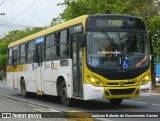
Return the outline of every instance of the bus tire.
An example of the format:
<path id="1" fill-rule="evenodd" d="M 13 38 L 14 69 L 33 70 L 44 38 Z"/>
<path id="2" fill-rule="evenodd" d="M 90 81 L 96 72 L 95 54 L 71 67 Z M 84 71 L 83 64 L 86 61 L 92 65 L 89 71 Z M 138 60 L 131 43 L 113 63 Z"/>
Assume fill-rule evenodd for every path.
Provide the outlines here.
<path id="1" fill-rule="evenodd" d="M 60 95 L 61 97 L 61 101 L 63 105 L 68 107 L 68 105 L 69 107 L 71 103 L 71 99 L 67 97 L 67 89 L 65 81 L 64 80 L 61 84 L 61 91 Z"/>
<path id="2" fill-rule="evenodd" d="M 22 79 L 21 84 L 21 91 L 22 97 L 27 98 L 29 97 L 29 92 L 26 91 L 26 88 L 25 81 L 26 80 Z"/>
<path id="3" fill-rule="evenodd" d="M 122 103 L 123 99 L 109 99 L 109 102 L 114 105 L 118 105 Z"/>

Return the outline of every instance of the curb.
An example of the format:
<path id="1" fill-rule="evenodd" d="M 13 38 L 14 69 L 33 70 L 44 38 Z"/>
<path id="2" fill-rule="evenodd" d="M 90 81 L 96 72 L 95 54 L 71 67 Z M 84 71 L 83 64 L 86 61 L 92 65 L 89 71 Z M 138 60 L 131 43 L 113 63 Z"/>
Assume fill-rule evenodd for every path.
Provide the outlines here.
<path id="1" fill-rule="evenodd" d="M 151 93 L 151 95 L 155 95 L 160 96 L 160 94 L 158 93 L 153 93 L 155 92 Z"/>
<path id="2" fill-rule="evenodd" d="M 35 103 L 28 100 L 25 100 L 12 97 L 0 94 L 0 96 L 11 100 L 17 101 L 28 104 L 32 105 L 43 108 L 47 108 L 50 109 L 51 107 L 46 105 Z M 65 113 L 68 111 L 66 110 L 62 110 L 55 108 L 54 109 L 55 111 Z M 25 98 L 24 97 L 24 99 L 25 99 Z"/>

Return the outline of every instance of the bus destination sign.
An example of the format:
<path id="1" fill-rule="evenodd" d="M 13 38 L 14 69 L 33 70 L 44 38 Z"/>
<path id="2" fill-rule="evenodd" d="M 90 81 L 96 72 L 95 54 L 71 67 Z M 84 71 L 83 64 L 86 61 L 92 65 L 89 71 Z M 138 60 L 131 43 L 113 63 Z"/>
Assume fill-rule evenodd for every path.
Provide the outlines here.
<path id="1" fill-rule="evenodd" d="M 114 28 L 129 29 L 143 29 L 143 30 L 145 29 L 145 25 L 142 19 L 138 18 L 130 17 L 125 17 L 125 18 L 121 16 L 113 17 L 109 16 L 108 18 L 107 16 L 102 18 L 101 17 L 97 18 L 96 16 L 92 16 L 90 17 L 89 17 L 87 21 L 86 26 L 87 29 L 90 29 L 107 28 L 105 27 L 110 28 Z"/>
<path id="2" fill-rule="evenodd" d="M 102 19 L 101 21 L 101 19 L 97 19 L 96 22 L 96 26 L 99 27 L 121 27 L 125 26 L 126 22 L 123 20 L 113 19 L 115 20 L 109 19 L 105 19 L 107 20 Z"/>
<path id="3" fill-rule="evenodd" d="M 124 26 L 123 23 L 123 21 L 121 20 L 109 20 L 107 21 L 109 26 L 118 26 L 116 27 Z"/>

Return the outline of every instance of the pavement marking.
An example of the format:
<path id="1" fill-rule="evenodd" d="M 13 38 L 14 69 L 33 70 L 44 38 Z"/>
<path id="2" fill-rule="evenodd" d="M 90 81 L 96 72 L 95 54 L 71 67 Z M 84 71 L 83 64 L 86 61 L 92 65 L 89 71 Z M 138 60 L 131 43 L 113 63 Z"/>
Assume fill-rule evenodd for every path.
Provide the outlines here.
<path id="1" fill-rule="evenodd" d="M 65 117 L 72 120 L 81 121 L 94 121 L 93 117 L 92 119 L 91 116 L 93 114 L 85 112 L 81 112 L 74 110 L 70 110 L 72 111 L 67 112 L 67 117 Z"/>
<path id="2" fill-rule="evenodd" d="M 125 102 L 131 102 L 141 104 L 147 104 L 149 103 L 142 102 L 130 101 L 125 100 Z"/>
<path id="3" fill-rule="evenodd" d="M 33 109 L 36 111 L 43 112 L 62 112 L 54 109 L 41 108 L 37 109 Z"/>

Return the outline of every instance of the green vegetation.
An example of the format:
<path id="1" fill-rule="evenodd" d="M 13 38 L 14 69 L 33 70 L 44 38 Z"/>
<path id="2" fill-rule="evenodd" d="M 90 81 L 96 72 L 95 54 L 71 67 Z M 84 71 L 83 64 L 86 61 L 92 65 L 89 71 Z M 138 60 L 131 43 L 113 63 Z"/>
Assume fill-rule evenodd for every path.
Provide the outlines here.
<path id="1" fill-rule="evenodd" d="M 62 19 L 68 20 L 84 14 L 124 14 L 140 16 L 146 20 L 148 21 L 151 18 L 155 15 L 157 15 L 159 10 L 159 2 L 156 2 L 155 4 L 155 0 L 102 0 L 104 1 L 100 0 L 64 0 L 66 1 L 62 4 L 59 5 L 65 5 L 66 7 L 66 8 L 62 14 L 61 13 Z"/>

